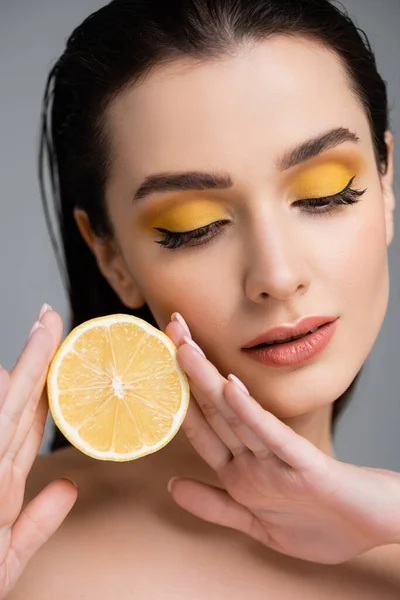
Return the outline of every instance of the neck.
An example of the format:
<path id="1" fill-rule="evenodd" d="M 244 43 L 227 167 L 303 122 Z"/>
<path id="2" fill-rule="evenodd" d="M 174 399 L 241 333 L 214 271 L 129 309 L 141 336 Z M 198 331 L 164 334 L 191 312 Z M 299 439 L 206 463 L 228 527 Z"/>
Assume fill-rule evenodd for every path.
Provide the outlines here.
<path id="1" fill-rule="evenodd" d="M 322 407 L 311 413 L 288 419 L 281 419 L 298 434 L 309 440 L 313 445 L 332 458 L 336 458 L 333 447 L 331 427 L 333 404 Z"/>
<path id="2" fill-rule="evenodd" d="M 336 458 L 334 453 L 331 432 L 331 422 L 333 405 L 329 405 L 320 408 L 309 414 L 282 420 L 298 434 L 307 439 L 323 452 L 329 456 Z M 198 469 L 203 471 L 205 464 L 189 442 L 182 429 L 181 429 L 174 438 L 163 450 L 165 459 L 184 465 L 189 477 L 191 469 L 193 471 L 192 476 L 196 476 Z"/>
<path id="3" fill-rule="evenodd" d="M 80 452 L 73 445 L 56 451 L 57 455 L 73 455 L 76 461 L 90 461 L 90 469 L 98 468 L 103 472 L 107 466 L 111 474 L 127 469 L 136 469 L 141 466 L 149 473 L 164 473 L 167 478 L 177 475 L 181 477 L 200 480 L 211 485 L 220 486 L 220 482 L 217 475 L 207 464 L 194 449 L 181 428 L 173 439 L 160 451 L 143 458 L 137 465 L 136 461 L 121 464 L 127 466 L 115 470 L 115 463 L 106 463 L 89 458 Z M 336 459 L 333 450 L 331 436 L 331 420 L 332 406 L 320 408 L 311 414 L 285 420 L 284 422 L 300 435 L 307 439 L 323 452 Z"/>

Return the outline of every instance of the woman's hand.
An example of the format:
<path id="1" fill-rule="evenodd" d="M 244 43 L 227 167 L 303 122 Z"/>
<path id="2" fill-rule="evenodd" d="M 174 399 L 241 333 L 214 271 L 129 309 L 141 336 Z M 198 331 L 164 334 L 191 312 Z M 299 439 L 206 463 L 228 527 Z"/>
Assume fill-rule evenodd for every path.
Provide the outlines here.
<path id="1" fill-rule="evenodd" d="M 400 474 L 386 470 L 355 466 L 338 461 L 325 454 L 259 405 L 234 379 L 222 377 L 215 367 L 192 345 L 183 339 L 191 336 L 186 324 L 180 317 L 174 317 L 166 331 L 178 348 L 178 360 L 190 380 L 192 400 L 182 427 L 194 448 L 216 473 L 222 485 L 218 488 L 187 479 L 173 479 L 170 490 L 176 503 L 193 514 L 207 521 L 239 530 L 278 552 L 305 560 L 326 564 L 341 563 L 374 547 L 392 543 L 400 543 Z"/>
<path id="2" fill-rule="evenodd" d="M 48 408 L 46 395 L 43 391 L 50 362 L 60 341 L 62 333 L 62 322 L 60 317 L 45 304 L 27 342 L 11 374 L 0 368 L 0 600 L 6 597 L 22 573 L 28 561 L 51 536 L 63 521 L 75 502 L 77 495 L 76 487 L 69 480 L 60 480 L 52 482 L 22 510 L 26 480 L 39 449 L 43 435 Z"/>

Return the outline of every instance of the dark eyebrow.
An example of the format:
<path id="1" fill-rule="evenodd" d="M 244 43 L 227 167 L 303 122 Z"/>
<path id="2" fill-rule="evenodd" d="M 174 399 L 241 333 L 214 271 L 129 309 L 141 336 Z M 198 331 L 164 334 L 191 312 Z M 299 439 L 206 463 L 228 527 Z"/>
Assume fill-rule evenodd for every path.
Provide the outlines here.
<path id="1" fill-rule="evenodd" d="M 280 170 L 287 170 L 301 163 L 317 156 L 324 151 L 326 151 L 346 142 L 358 143 L 359 139 L 357 135 L 349 130 L 350 129 L 340 127 L 333 129 L 322 135 L 318 136 L 303 143 L 299 146 L 286 153 L 278 162 Z"/>
<path id="2" fill-rule="evenodd" d="M 193 171 L 193 172 L 170 172 L 155 174 L 147 177 L 134 195 L 133 201 L 141 199 L 150 194 L 157 192 L 176 191 L 195 190 L 218 189 L 226 189 L 233 186 L 233 182 L 229 175 L 225 174 L 217 174 Z"/>
<path id="3" fill-rule="evenodd" d="M 145 178 L 133 197 L 133 202 L 142 199 L 148 195 L 159 192 L 195 190 L 222 189 L 227 189 L 233 186 L 233 179 L 227 174 L 209 173 L 197 171 L 189 172 L 168 172 L 153 174 Z M 287 170 L 318 155 L 324 151 L 331 149 L 345 142 L 359 142 L 358 136 L 346 128 L 337 128 L 303 143 L 285 154 L 278 162 L 280 170 Z"/>

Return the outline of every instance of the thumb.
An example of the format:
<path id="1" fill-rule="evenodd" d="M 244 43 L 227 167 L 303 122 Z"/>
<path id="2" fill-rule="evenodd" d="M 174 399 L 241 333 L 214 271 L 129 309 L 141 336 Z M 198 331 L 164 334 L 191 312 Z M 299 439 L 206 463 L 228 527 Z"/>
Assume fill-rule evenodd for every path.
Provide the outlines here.
<path id="1" fill-rule="evenodd" d="M 12 527 L 11 536 L 11 543 L 13 550 L 13 561 L 10 568 L 15 579 L 19 577 L 29 560 L 60 526 L 74 505 L 77 498 L 77 487 L 71 480 L 61 479 L 52 482 L 48 485 L 25 507 Z"/>
<path id="2" fill-rule="evenodd" d="M 193 480 L 176 478 L 172 478 L 167 485 L 174 501 L 182 508 L 199 518 L 211 523 L 235 529 L 249 535 L 251 530 L 254 519 L 254 515 L 246 508 L 237 502 L 223 489 L 206 484 Z"/>

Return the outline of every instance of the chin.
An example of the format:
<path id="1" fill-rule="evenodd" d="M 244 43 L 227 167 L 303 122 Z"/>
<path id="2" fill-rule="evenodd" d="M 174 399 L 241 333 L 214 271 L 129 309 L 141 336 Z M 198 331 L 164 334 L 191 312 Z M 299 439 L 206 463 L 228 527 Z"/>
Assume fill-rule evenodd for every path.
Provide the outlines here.
<path id="1" fill-rule="evenodd" d="M 261 406 L 279 418 L 286 419 L 310 413 L 333 404 L 349 387 L 357 375 L 363 363 L 351 364 L 342 357 L 335 365 L 331 361 L 318 364 L 303 365 L 283 374 L 282 372 L 272 376 L 259 373 L 238 375 L 248 387 L 251 394 Z"/>

